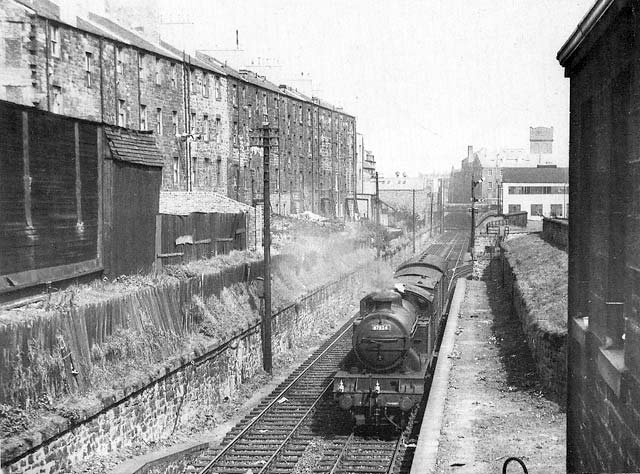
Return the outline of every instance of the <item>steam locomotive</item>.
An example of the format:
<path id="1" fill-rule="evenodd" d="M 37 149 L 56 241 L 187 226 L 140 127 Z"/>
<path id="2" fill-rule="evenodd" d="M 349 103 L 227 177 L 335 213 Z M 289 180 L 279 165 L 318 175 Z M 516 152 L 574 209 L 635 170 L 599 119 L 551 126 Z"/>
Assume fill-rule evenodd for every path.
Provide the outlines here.
<path id="1" fill-rule="evenodd" d="M 361 300 L 359 313 L 353 324 L 352 349 L 333 379 L 333 394 L 341 409 L 350 413 L 356 426 L 364 425 L 375 427 L 394 425 L 399 429 L 405 426 L 410 414 L 419 404 L 424 394 L 426 376 L 432 372 L 437 341 L 441 331 L 443 315 L 447 299 L 448 277 L 448 263 L 446 259 L 446 249 L 441 248 L 436 253 L 432 248 L 419 257 L 400 266 L 395 271 L 393 288 L 370 293 Z"/>

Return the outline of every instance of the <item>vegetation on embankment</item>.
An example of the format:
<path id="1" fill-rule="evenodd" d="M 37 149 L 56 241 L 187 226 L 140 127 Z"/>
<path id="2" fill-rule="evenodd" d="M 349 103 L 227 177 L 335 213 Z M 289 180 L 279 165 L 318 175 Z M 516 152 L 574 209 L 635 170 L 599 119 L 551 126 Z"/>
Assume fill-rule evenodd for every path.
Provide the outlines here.
<path id="1" fill-rule="evenodd" d="M 504 246 L 506 253 L 506 257 L 516 277 L 520 291 L 527 305 L 531 317 L 541 329 L 558 334 L 566 334 L 567 330 L 568 261 L 567 253 L 546 242 L 537 234 L 528 234 L 505 241 Z"/>
<path id="2" fill-rule="evenodd" d="M 262 252 L 247 251 L 168 268 L 160 275 L 136 275 L 74 287 L 52 295 L 40 303 L 0 314 L 0 332 L 7 338 L 9 348 L 1 359 L 3 384 L 17 390 L 13 401 L 1 406 L 0 438 L 4 440 L 39 425 L 41 420 L 54 419 L 63 426 L 92 414 L 119 393 L 129 393 L 147 385 L 156 374 L 160 376 L 167 370 L 211 349 L 258 321 L 259 302 L 256 282 L 247 284 L 241 278 L 234 284 L 219 276 L 222 269 L 233 270 L 229 276 L 242 275 L 243 263 L 260 261 Z M 282 247 L 273 269 L 273 310 L 289 304 L 303 295 L 374 259 L 373 249 L 356 249 L 348 235 L 342 232 L 331 235 L 321 231 L 320 235 L 300 236 Z M 389 268 L 371 272 L 372 287 L 380 286 L 391 274 Z M 202 289 L 208 285 L 220 289 L 206 294 Z"/>

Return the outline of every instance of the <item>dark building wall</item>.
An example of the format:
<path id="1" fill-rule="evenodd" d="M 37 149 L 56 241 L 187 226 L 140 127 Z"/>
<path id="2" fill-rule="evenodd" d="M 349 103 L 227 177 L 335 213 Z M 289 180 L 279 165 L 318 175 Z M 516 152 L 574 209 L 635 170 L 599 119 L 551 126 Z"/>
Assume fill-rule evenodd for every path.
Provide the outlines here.
<path id="1" fill-rule="evenodd" d="M 640 468 L 640 301 L 640 166 L 637 159 L 640 152 L 640 92 L 637 44 L 638 20 L 626 2 L 616 2 L 601 18 L 569 59 L 563 64 L 571 81 L 570 137 L 569 306 L 569 370 L 567 468 L 569 472 L 637 472 Z"/>
<path id="2" fill-rule="evenodd" d="M 105 274 L 111 277 L 127 274 L 146 273 L 150 271 L 155 259 L 156 217 L 158 210 L 162 173 L 161 168 L 144 166 L 126 162 L 105 159 L 105 174 L 110 173 L 111 190 L 104 190 L 111 195 L 108 202 L 111 207 L 111 238 L 109 244 L 110 251 L 105 254 Z"/>
<path id="3" fill-rule="evenodd" d="M 0 290 L 12 291 L 21 287 L 49 280 L 58 280 L 99 269 L 100 200 L 99 191 L 99 162 L 98 125 L 46 113 L 7 102 L 0 102 L 0 128 L 3 138 L 0 142 L 0 270 L 3 276 Z"/>

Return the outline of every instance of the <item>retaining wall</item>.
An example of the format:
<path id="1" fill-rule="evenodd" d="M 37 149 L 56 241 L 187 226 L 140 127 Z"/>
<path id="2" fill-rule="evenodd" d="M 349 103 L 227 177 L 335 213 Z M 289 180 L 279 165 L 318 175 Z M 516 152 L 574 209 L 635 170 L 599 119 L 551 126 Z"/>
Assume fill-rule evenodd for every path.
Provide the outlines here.
<path id="1" fill-rule="evenodd" d="M 544 218 L 543 223 L 542 238 L 549 243 L 566 250 L 568 246 L 568 241 L 569 225 L 567 219 L 560 219 Z"/>
<path id="2" fill-rule="evenodd" d="M 503 256 L 494 261 L 501 266 L 503 286 L 506 293 L 510 294 L 514 310 L 521 322 L 528 346 L 535 361 L 537 372 L 546 390 L 562 405 L 566 406 L 567 380 L 567 332 L 554 331 L 545 327 L 544 323 L 533 316 L 521 291 L 518 280 L 511 267 L 508 259 Z"/>
<path id="3" fill-rule="evenodd" d="M 242 382 L 252 376 L 262 367 L 260 325 L 254 325 L 218 347 L 199 353 L 188 354 L 174 360 L 155 373 L 149 375 L 143 386 L 131 387 L 131 392 L 122 391 L 103 400 L 104 406 L 72 428 L 65 421 L 48 431 L 28 434 L 23 440 L 24 444 L 7 452 L 5 447 L 2 454 L 23 451 L 18 458 L 5 468 L 7 474 L 20 473 L 67 473 L 87 456 L 105 455 L 141 440 L 150 443 L 168 437 L 179 425 L 187 423 L 201 411 L 203 406 L 216 404 L 232 394 Z M 307 329 L 313 320 L 320 319 L 353 301 L 366 270 L 362 269 L 315 291 L 298 302 L 273 315 L 273 349 L 275 354 L 293 346 L 295 342 Z"/>

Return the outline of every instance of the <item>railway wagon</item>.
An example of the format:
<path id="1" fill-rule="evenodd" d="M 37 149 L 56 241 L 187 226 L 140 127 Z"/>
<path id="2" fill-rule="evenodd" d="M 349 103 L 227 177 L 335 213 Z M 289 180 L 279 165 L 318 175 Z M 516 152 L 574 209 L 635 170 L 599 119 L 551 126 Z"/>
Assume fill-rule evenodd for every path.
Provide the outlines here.
<path id="1" fill-rule="evenodd" d="M 341 409 L 350 414 L 356 426 L 364 425 L 378 427 L 390 424 L 400 429 L 405 425 L 412 411 L 417 408 L 424 394 L 426 376 L 431 372 L 437 340 L 441 330 L 444 309 L 447 298 L 447 260 L 443 257 L 448 249 L 442 249 L 438 252 L 428 251 L 419 257 L 398 267 L 394 274 L 393 287 L 368 294 L 361 300 L 359 313 L 353 324 L 352 349 L 334 378 L 333 385 L 334 398 Z"/>

